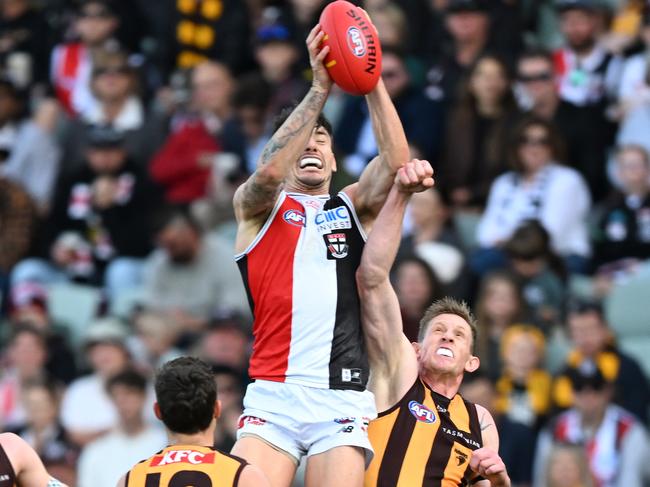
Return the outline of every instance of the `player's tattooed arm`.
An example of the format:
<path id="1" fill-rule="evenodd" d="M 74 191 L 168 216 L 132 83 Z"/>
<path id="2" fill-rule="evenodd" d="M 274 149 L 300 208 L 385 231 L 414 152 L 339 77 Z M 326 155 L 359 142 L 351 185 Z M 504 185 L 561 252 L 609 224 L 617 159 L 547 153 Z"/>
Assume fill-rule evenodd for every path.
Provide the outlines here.
<path id="1" fill-rule="evenodd" d="M 484 431 L 491 427 L 494 427 L 494 421 L 490 414 L 485 410 L 484 409 L 479 420 L 480 430 Z"/>
<path id="2" fill-rule="evenodd" d="M 238 188 L 234 198 L 235 215 L 239 221 L 256 219 L 266 215 L 272 209 L 281 186 L 284 180 L 306 146 L 329 93 L 314 86 L 281 126 L 273 135 L 263 150 L 256 170 L 244 184 Z"/>

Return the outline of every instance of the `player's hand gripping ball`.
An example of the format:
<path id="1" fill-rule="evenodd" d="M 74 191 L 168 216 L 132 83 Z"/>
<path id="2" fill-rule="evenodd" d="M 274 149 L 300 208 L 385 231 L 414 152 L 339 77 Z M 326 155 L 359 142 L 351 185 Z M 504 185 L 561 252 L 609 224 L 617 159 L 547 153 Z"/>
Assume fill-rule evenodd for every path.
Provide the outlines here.
<path id="1" fill-rule="evenodd" d="M 365 95 L 374 89 L 379 79 L 381 72 L 381 47 L 376 30 L 364 10 L 344 0 L 336 0 L 326 6 L 321 14 L 319 23 L 324 33 L 323 45 L 330 45 L 330 51 L 325 58 L 324 63 L 333 81 L 346 92 L 355 95 Z"/>

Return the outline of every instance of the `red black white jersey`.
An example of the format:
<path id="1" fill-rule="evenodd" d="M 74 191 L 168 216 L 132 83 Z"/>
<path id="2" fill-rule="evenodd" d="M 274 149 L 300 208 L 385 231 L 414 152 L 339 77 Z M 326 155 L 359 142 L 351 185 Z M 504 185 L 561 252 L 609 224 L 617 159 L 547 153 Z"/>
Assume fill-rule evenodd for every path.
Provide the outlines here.
<path id="1" fill-rule="evenodd" d="M 243 253 L 236 256 L 254 317 L 254 343 L 249 372 L 252 379 L 292 383 L 321 388 L 364 390 L 368 380 L 368 364 L 360 322 L 360 307 L 355 277 L 366 237 L 349 197 L 343 191 L 334 197 L 286 193 L 282 191 L 269 217 L 253 242 Z"/>

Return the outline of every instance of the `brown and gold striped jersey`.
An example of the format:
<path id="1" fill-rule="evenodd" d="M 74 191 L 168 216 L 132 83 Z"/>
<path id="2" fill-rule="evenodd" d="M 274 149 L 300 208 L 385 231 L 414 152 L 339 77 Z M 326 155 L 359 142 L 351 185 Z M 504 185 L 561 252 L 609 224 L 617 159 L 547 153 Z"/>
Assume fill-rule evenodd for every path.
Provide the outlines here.
<path id="1" fill-rule="evenodd" d="M 433 391 L 418 378 L 410 389 L 398 403 L 378 416 L 369 426 L 369 437 L 375 451 L 375 456 L 365 475 L 364 487 L 449 487 L 466 486 L 479 480 L 468 466 L 472 451 L 482 447 L 482 436 L 476 406 L 465 400 L 458 394 L 449 399 Z"/>
<path id="2" fill-rule="evenodd" d="M 234 487 L 238 485 L 238 481 L 242 470 L 247 464 L 243 459 L 221 452 L 213 448 L 191 445 L 173 445 L 162 450 L 151 457 L 138 463 L 127 473 L 125 481 L 126 487 L 184 487 L 188 486 L 201 487 Z"/>
<path id="3" fill-rule="evenodd" d="M 0 447 L 0 487 L 15 487 L 16 476 L 12 465 L 7 454 L 1 444 Z"/>

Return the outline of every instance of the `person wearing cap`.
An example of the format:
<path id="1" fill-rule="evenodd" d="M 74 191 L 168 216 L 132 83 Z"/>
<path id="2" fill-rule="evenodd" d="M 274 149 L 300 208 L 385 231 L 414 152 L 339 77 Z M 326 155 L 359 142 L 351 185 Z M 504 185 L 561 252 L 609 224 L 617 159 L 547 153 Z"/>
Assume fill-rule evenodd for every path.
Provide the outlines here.
<path id="1" fill-rule="evenodd" d="M 539 436 L 537 446 L 534 465 L 534 487 L 543 487 L 547 485 L 545 468 L 554 443 L 562 443 L 583 446 L 587 455 L 592 475 L 600 487 L 641 487 L 647 477 L 647 460 L 650 454 L 650 446 L 647 433 L 641 422 L 626 410 L 612 403 L 614 384 L 603 375 L 598 367 L 591 365 L 585 365 L 571 370 L 568 375 L 575 397 L 574 406 L 554 419 Z"/>
<path id="2" fill-rule="evenodd" d="M 600 3 L 596 0 L 556 0 L 556 6 L 559 13 L 561 30 L 565 39 L 565 46 L 554 53 L 555 70 L 560 99 L 565 102 L 562 126 L 569 150 L 567 162 L 580 171 L 587 181 L 594 200 L 602 199 L 606 195 L 608 187 L 605 171 L 606 150 L 613 141 L 614 127 L 608 119 L 607 110 L 615 98 L 622 65 L 620 58 L 606 51 L 599 41 L 599 25 Z"/>
<path id="3" fill-rule="evenodd" d="M 466 81 L 471 67 L 481 54 L 485 53 L 490 45 L 491 29 L 490 8 L 487 0 L 449 0 L 444 13 L 444 24 L 451 37 L 449 44 L 438 51 L 434 61 L 426 75 L 427 82 L 426 93 L 430 98 L 452 103 L 460 96 L 461 88 Z"/>
<path id="4" fill-rule="evenodd" d="M 602 307 L 598 302 L 576 300 L 570 304 L 567 320 L 569 334 L 573 347 L 567 356 L 563 369 L 555 381 L 553 394 L 555 403 L 559 408 L 569 408 L 575 404 L 575 393 L 570 378 L 573 371 L 588 368 L 596 368 L 613 387 L 612 401 L 634 414 L 642 421 L 647 421 L 650 402 L 650 389 L 647 378 L 636 361 L 618 349 L 614 341 L 612 330 L 608 327 Z"/>
<path id="5" fill-rule="evenodd" d="M 83 351 L 92 373 L 74 380 L 66 390 L 62 400 L 60 416 L 62 425 L 68 433 L 71 440 L 78 446 L 83 446 L 100 436 L 115 426 L 118 421 L 117 412 L 106 391 L 106 384 L 110 377 L 126 369 L 132 360 L 127 345 L 128 331 L 121 321 L 115 318 L 108 317 L 98 319 L 89 324 L 83 340 Z"/>
<path id="6" fill-rule="evenodd" d="M 309 88 L 309 84 L 298 68 L 301 52 L 294 40 L 293 33 L 287 24 L 278 21 L 268 22 L 260 26 L 257 30 L 253 50 L 254 56 L 259 66 L 261 76 L 271 88 L 272 95 L 269 103 L 268 112 L 272 118 L 284 108 L 293 104 L 295 100 L 301 99 L 307 92 Z"/>
<path id="7" fill-rule="evenodd" d="M 27 259 L 16 266 L 12 276 L 12 285 L 18 282 L 35 281 L 45 284 L 74 280 L 98 286 L 105 286 L 109 294 L 139 284 L 142 261 L 151 248 L 150 216 L 154 202 L 150 183 L 141 169 L 128 159 L 124 146 L 124 135 L 110 128 L 96 127 L 90 133 L 86 151 L 86 164 L 62 178 L 58 186 L 51 216 L 45 231 L 44 247 L 41 251 L 42 258 Z"/>
<path id="8" fill-rule="evenodd" d="M 119 21 L 112 6 L 111 0 L 83 0 L 76 15 L 73 26 L 74 31 L 78 37 L 76 41 L 57 45 L 52 52 L 51 63 L 51 80 L 57 98 L 67 113 L 74 116 L 92 106 L 96 103 L 91 90 L 91 76 L 96 53 L 111 44 L 115 45 L 114 35 L 119 25 Z"/>
<path id="9" fill-rule="evenodd" d="M 97 102 L 86 108 L 75 118 L 65 120 L 64 124 L 61 144 L 64 150 L 62 160 L 64 164 L 63 171 L 71 171 L 84 163 L 84 150 L 87 145 L 90 130 L 96 126 L 108 126 L 124 134 L 124 146 L 130 158 L 141 167 L 145 167 L 157 149 L 163 144 L 167 131 L 167 118 L 154 110 L 147 111 L 139 94 L 138 71 L 130 60 L 127 52 L 120 50 L 101 50 L 96 54 L 91 77 L 91 90 Z"/>

